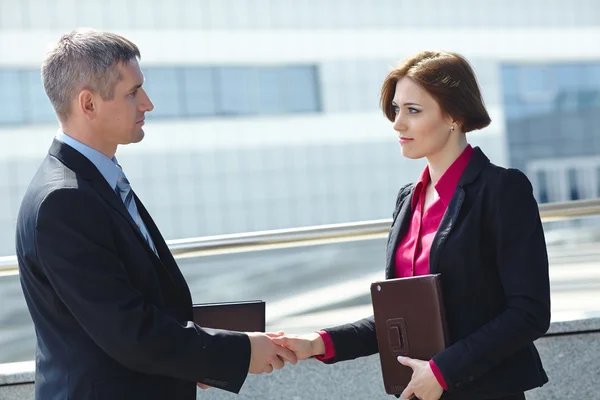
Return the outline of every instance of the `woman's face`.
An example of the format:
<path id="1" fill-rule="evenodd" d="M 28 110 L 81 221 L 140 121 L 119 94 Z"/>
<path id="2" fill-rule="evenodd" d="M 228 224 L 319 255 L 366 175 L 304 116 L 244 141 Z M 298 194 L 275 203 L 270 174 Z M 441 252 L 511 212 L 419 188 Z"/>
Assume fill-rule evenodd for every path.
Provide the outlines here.
<path id="1" fill-rule="evenodd" d="M 453 132 L 452 128 L 457 131 L 460 127 L 449 118 L 445 116 L 437 102 L 429 93 L 410 78 L 404 77 L 397 81 L 393 103 L 395 114 L 394 129 L 398 134 L 402 153 L 406 158 L 414 159 L 434 157 L 445 149 Z"/>

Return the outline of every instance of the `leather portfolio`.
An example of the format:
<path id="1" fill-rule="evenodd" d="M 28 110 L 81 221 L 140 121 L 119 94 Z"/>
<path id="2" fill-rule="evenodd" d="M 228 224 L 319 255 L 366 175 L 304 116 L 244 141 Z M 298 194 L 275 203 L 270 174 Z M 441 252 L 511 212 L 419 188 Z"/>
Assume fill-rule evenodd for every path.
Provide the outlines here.
<path id="1" fill-rule="evenodd" d="M 440 278 L 439 274 L 419 276 L 386 280 L 372 283 L 371 288 L 371 293 L 379 352 L 383 378 L 385 389 L 388 394 L 401 394 L 409 383 L 412 375 L 412 369 L 401 364 L 397 360 L 398 355 L 428 361 L 436 354 L 445 349 L 448 343 L 447 333 Z"/>
<path id="2" fill-rule="evenodd" d="M 243 332 L 265 332 L 266 318 L 265 301 L 255 300 L 251 301 L 214 303 L 193 304 L 193 316 L 194 322 L 203 328 L 208 328 L 228 330 Z"/>

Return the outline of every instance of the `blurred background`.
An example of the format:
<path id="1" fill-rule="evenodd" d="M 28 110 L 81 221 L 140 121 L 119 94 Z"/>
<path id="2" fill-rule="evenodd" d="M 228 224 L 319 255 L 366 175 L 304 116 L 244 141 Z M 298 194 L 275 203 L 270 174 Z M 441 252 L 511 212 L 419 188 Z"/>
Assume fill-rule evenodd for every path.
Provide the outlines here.
<path id="1" fill-rule="evenodd" d="M 0 256 L 13 256 L 15 222 L 21 198 L 59 127 L 41 84 L 40 67 L 47 47 L 64 33 L 80 26 L 119 32 L 140 46 L 146 90 L 156 106 L 145 124 L 146 138 L 140 144 L 122 147 L 117 155 L 134 189 L 149 210 L 166 239 L 180 239 L 391 218 L 399 186 L 416 180 L 425 163 L 402 159 L 395 132 L 379 108 L 379 91 L 385 75 L 402 59 L 424 48 L 459 52 L 472 62 L 493 124 L 467 136 L 472 144 L 480 146 L 495 164 L 522 169 L 532 182 L 539 204 L 600 198 L 600 2 L 593 0 L 420 0 L 0 0 Z M 299 334 L 371 314 L 369 283 L 384 276 L 385 238 L 187 258 L 179 260 L 196 302 L 266 299 L 268 327 Z M 551 263 L 553 321 L 600 316 L 600 217 L 545 223 Z M 0 277 L 0 362 L 25 361 L 35 357 L 35 334 L 16 274 Z"/>

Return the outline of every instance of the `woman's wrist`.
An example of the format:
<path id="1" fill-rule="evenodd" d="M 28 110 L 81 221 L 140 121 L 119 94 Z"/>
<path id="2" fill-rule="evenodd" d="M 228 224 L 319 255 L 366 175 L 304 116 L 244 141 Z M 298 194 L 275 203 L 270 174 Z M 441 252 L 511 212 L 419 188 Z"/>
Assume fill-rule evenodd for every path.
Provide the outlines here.
<path id="1" fill-rule="evenodd" d="M 308 335 L 308 340 L 309 340 L 311 344 L 311 350 L 312 356 L 323 356 L 325 353 L 325 345 L 323 340 L 320 334 L 316 332 L 313 333 Z"/>

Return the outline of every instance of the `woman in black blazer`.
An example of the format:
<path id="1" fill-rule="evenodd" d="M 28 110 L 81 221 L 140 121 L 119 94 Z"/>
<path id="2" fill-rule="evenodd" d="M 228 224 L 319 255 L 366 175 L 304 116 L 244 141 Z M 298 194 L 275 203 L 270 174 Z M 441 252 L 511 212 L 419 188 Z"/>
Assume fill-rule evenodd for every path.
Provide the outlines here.
<path id="1" fill-rule="evenodd" d="M 466 60 L 458 54 L 426 51 L 408 58 L 387 76 L 381 92 L 381 106 L 398 134 L 403 155 L 411 159 L 426 158 L 428 165 L 417 183 L 403 186 L 398 194 L 387 246 L 386 279 L 430 273 L 440 273 L 451 345 L 430 360 L 398 360 L 413 369 L 413 377 L 401 397 L 427 400 L 446 399 L 525 399 L 524 391 L 544 385 L 548 380 L 533 342 L 548 330 L 550 322 L 550 297 L 547 253 L 542 225 L 530 182 L 522 172 L 493 165 L 481 150 L 468 145 L 465 133 L 488 126 L 490 119 L 485 109 L 474 73 Z M 273 340 L 296 352 L 300 359 L 315 356 L 328 364 L 378 353 L 374 319 L 370 317 L 353 323 L 326 329 L 320 332 L 301 336 L 289 335 Z"/>

